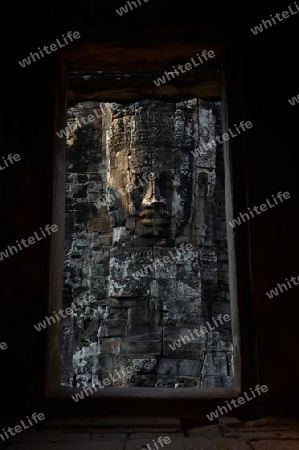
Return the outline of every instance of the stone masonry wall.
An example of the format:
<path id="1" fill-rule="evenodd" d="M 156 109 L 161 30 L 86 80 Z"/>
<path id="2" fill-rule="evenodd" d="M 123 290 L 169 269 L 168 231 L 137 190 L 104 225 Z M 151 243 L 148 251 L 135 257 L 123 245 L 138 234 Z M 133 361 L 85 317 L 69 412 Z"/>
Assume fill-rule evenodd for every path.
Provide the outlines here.
<path id="1" fill-rule="evenodd" d="M 212 329 L 218 314 L 230 314 L 228 283 L 228 263 L 224 195 L 224 169 L 222 144 L 211 145 L 213 138 L 222 134 L 220 103 L 194 99 L 178 103 L 145 100 L 128 105 L 91 102 L 81 103 L 68 109 L 68 123 L 72 124 L 67 137 L 66 236 L 64 285 L 64 307 L 75 306 L 73 314 L 64 319 L 62 330 L 62 383 L 71 386 L 93 386 L 110 374 L 114 379 L 113 386 L 188 387 L 233 387 L 231 325 L 229 321 L 198 337 L 191 331 L 209 323 Z M 170 345 L 185 335 L 184 343 L 174 349 Z M 181 245 L 191 245 L 192 249 L 184 253 Z M 173 255 L 167 262 L 163 262 L 163 257 Z M 123 370 L 129 366 L 133 368 L 133 373 Z M 149 174 L 155 174 L 155 181 L 150 181 Z M 155 197 L 157 204 L 148 206 Z"/>

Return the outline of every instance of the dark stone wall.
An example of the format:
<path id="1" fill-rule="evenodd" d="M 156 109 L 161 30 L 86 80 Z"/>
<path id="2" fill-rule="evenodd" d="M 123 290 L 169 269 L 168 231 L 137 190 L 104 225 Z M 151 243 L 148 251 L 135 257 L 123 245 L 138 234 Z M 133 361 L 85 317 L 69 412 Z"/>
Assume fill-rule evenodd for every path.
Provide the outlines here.
<path id="1" fill-rule="evenodd" d="M 1 29 L 3 40 L 2 53 L 6 66 L 3 72 L 1 111 L 1 156 L 6 157 L 10 152 L 20 154 L 22 159 L 18 164 L 0 173 L 2 222 L 1 249 L 52 221 L 54 180 L 53 173 L 56 107 L 55 99 L 59 99 L 59 106 L 64 112 L 63 73 L 57 73 L 55 60 L 60 61 L 62 54 L 52 54 L 24 69 L 17 62 L 45 43 L 53 43 L 64 31 L 82 29 L 85 62 L 89 67 L 82 67 L 82 51 L 77 53 L 79 43 L 73 51 L 79 70 L 155 70 L 166 70 L 174 64 L 184 63 L 186 54 L 191 57 L 198 51 L 199 42 L 219 39 L 231 56 L 224 55 L 229 82 L 228 113 L 230 126 L 242 120 L 252 120 L 253 128 L 251 134 L 233 144 L 235 161 L 234 165 L 233 191 L 236 216 L 253 205 L 260 205 L 271 195 L 288 189 L 292 198 L 279 208 L 274 208 L 251 220 L 235 233 L 239 256 L 237 268 L 241 274 L 248 267 L 247 284 L 238 288 L 240 303 L 236 311 L 242 323 L 238 345 L 243 354 L 242 377 L 250 376 L 246 388 L 253 386 L 252 380 L 267 384 L 270 392 L 259 398 L 260 404 L 269 405 L 272 411 L 285 405 L 295 405 L 299 400 L 298 332 L 298 295 L 295 287 L 271 300 L 264 294 L 279 282 L 298 274 L 298 131 L 298 104 L 292 107 L 286 100 L 298 94 L 297 33 L 297 16 L 292 17 L 254 36 L 249 29 L 284 7 L 273 8 L 261 3 L 237 10 L 223 3 L 220 10 L 212 3 L 202 4 L 201 15 L 193 14 L 193 3 L 184 2 L 184 8 L 169 1 L 155 3 L 151 0 L 147 5 L 154 5 L 150 12 L 140 7 L 125 17 L 118 17 L 108 1 L 105 7 L 97 2 L 83 9 L 81 4 L 51 4 L 49 11 L 38 11 L 34 5 L 19 4 L 17 14 L 15 3 L 7 4 L 5 23 Z M 0 351 L 2 398 L 1 416 L 6 417 L 23 417 L 43 407 L 46 395 L 46 332 L 37 333 L 33 326 L 52 310 L 48 306 L 49 268 L 50 264 L 48 244 L 46 240 L 1 262 L 1 341 L 7 342 L 8 348 Z M 196 415 L 201 407 L 208 413 L 213 409 L 200 399 L 194 408 Z M 139 410 L 157 414 L 157 405 L 147 405 L 143 402 Z M 114 52 L 102 51 L 105 42 L 110 42 Z M 126 61 L 128 47 L 135 57 Z M 59 370 L 52 361 L 48 361 L 54 373 Z M 187 44 L 177 57 L 177 46 Z M 122 399 L 112 413 L 119 412 L 122 405 Z M 148 31 L 155 46 L 148 46 Z M 245 229 L 250 231 L 249 238 L 243 239 Z M 86 49 L 94 44 L 92 56 Z M 162 29 L 160 33 L 153 29 L 153 24 Z M 142 47 L 142 59 L 137 50 Z M 98 53 L 97 65 L 93 56 Z M 53 260 L 52 268 L 58 264 Z M 73 404 L 68 411 L 73 412 Z"/>

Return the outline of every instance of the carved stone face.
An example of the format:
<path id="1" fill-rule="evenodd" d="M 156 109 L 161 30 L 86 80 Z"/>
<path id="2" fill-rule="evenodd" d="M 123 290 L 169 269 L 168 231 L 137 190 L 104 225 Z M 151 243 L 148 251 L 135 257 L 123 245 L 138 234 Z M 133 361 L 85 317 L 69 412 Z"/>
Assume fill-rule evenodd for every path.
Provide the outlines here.
<path id="1" fill-rule="evenodd" d="M 122 116 L 113 120 L 112 128 L 108 146 L 108 152 L 110 160 L 110 172 L 108 178 L 108 182 L 111 192 L 122 192 L 119 201 L 115 201 L 113 206 L 115 221 L 114 226 L 125 226 L 139 243 L 144 246 L 159 245 L 173 245 L 188 220 L 190 214 L 192 183 L 192 175 L 190 169 L 182 157 L 182 151 L 176 146 L 175 137 L 175 105 L 166 104 L 166 111 L 161 113 L 161 103 L 159 112 L 150 108 L 151 104 L 136 108 L 134 114 Z M 169 111 L 170 106 L 174 111 Z"/>
<path id="2" fill-rule="evenodd" d="M 143 178 L 147 180 L 142 190 L 134 190 L 131 195 L 132 208 L 131 212 L 135 218 L 136 222 L 135 232 L 137 236 L 152 238 L 174 239 L 175 228 L 173 207 L 172 203 L 173 189 L 173 170 L 168 170 L 164 162 L 169 161 L 169 169 L 171 169 L 172 153 L 172 149 L 140 149 L 136 148 L 131 150 L 131 154 L 129 157 L 129 168 L 134 178 L 139 179 L 145 174 Z M 150 170 L 151 175 L 148 176 Z"/>

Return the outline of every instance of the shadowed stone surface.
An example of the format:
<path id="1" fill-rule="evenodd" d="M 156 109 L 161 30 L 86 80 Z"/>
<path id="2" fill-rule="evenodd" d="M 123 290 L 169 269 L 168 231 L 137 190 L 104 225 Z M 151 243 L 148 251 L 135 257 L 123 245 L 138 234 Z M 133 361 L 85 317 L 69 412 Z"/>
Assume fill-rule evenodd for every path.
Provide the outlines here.
<path id="1" fill-rule="evenodd" d="M 44 430 L 40 431 L 33 429 L 20 433 L 17 437 L 18 443 L 9 438 L 1 447 L 13 450 L 56 450 L 80 449 L 93 450 L 97 449 L 104 450 L 156 450 L 153 442 L 157 442 L 159 436 L 170 438 L 170 443 L 164 445 L 163 449 L 176 450 L 299 450 L 298 420 L 283 418 L 265 417 L 261 419 L 243 422 L 231 416 L 222 417 L 219 424 L 204 426 L 182 426 L 180 419 L 156 417 L 127 417 L 99 418 L 89 419 L 85 418 L 69 419 L 60 423 L 50 421 Z M 235 432 L 236 436 L 229 436 Z"/>
<path id="2" fill-rule="evenodd" d="M 102 441 L 101 443 L 97 442 L 67 442 L 63 443 L 59 442 L 53 443 L 30 443 L 24 444 L 20 443 L 9 446 L 8 448 L 12 450 L 124 450 L 124 443 L 115 441 Z"/>
<path id="3" fill-rule="evenodd" d="M 256 450 L 299 450 L 299 441 L 287 441 L 267 440 L 262 440 L 264 441 L 252 442 L 251 444 L 253 449 Z"/>
<path id="4" fill-rule="evenodd" d="M 175 450 L 251 450 L 251 447 L 246 443 L 241 441 L 224 438 L 175 438 L 171 443 L 164 446 L 164 449 Z M 130 440 L 126 442 L 125 450 L 149 450 L 147 444 L 152 444 L 151 449 L 154 450 L 154 448 L 152 440 L 142 439 L 144 440 Z M 156 441 L 159 436 L 160 435 L 156 435 Z"/>

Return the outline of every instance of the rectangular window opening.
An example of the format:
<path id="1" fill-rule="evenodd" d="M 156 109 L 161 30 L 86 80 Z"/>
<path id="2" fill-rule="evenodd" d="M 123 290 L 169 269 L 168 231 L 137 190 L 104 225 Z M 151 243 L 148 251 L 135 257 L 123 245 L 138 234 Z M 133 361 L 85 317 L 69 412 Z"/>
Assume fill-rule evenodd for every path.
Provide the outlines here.
<path id="1" fill-rule="evenodd" d="M 110 388 L 185 388 L 233 388 L 234 384 L 226 213 L 225 208 L 225 168 L 223 143 L 222 95 L 211 98 L 195 96 L 192 90 L 178 99 L 169 94 L 164 98 L 153 98 L 141 89 L 138 95 L 128 93 L 127 86 L 151 77 L 156 79 L 161 74 L 83 73 L 70 73 L 69 89 L 79 84 L 83 91 L 68 102 L 66 127 L 56 132 L 58 139 L 66 141 L 65 247 L 61 333 L 61 386 L 82 389 L 88 387 L 100 392 Z M 123 95 L 111 91 L 111 99 L 107 93 L 117 82 L 123 83 Z M 220 78 L 220 72 L 211 70 L 204 73 L 205 77 Z"/>

